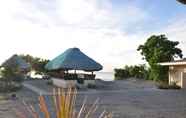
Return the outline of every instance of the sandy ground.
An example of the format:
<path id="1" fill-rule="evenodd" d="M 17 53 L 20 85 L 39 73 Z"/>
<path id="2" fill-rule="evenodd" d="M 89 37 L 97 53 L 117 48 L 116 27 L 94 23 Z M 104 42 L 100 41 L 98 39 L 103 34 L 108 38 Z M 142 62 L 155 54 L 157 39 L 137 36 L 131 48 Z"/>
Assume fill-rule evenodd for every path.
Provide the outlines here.
<path id="1" fill-rule="evenodd" d="M 9 100 L 0 100 L 0 118 L 17 118 L 15 115 L 15 107 L 16 109 L 14 102 Z"/>
<path id="2" fill-rule="evenodd" d="M 81 105 L 86 95 L 88 98 L 88 100 L 87 105 L 91 104 L 98 98 L 100 99 L 98 113 L 104 110 L 105 109 L 108 111 L 112 111 L 114 116 L 114 118 L 186 118 L 186 90 L 162 90 L 156 89 L 153 82 L 149 81 L 129 80 L 124 80 L 126 81 L 105 82 L 107 83 L 100 81 L 99 83 L 100 87 L 97 88 L 99 89 L 88 89 L 83 91 L 79 91 L 79 93 L 77 97 L 77 107 Z M 35 93 L 25 88 L 24 88 L 16 94 L 20 97 L 17 103 L 22 101 L 23 99 L 28 103 L 37 105 L 37 100 L 38 94 Z M 46 83 L 45 82 L 37 81 L 31 82 L 30 80 L 29 84 L 34 85 L 46 91 L 51 91 L 49 90 L 53 87 L 46 85 Z M 1 107 L 0 108 L 6 108 L 8 109 L 13 104 L 10 102 L 4 103 L 4 107 L 0 102 Z M 6 112 L 2 112 L 3 110 L 0 113 L 2 114 L 6 114 L 8 115 L 13 114 L 12 109 L 11 109 Z M 15 118 L 10 116 L 8 117 L 4 117 L 7 118 Z"/>

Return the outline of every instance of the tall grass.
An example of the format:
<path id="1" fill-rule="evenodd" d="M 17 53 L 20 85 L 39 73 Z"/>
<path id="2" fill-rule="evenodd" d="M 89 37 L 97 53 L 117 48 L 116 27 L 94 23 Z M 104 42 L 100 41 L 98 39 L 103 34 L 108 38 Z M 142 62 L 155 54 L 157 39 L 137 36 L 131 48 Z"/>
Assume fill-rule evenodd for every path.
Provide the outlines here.
<path id="1" fill-rule="evenodd" d="M 56 117 L 57 118 L 95 118 L 95 113 L 98 111 L 96 111 L 98 108 L 98 99 L 91 105 L 89 107 L 86 105 L 87 99 L 84 99 L 79 111 L 77 111 L 75 107 L 76 103 L 77 90 L 73 88 L 68 88 L 66 91 L 63 89 L 58 88 L 53 90 L 53 96 L 52 94 L 54 106 L 55 110 L 54 110 Z M 51 116 L 51 112 L 49 112 L 49 108 L 48 108 L 46 100 L 44 96 L 42 95 L 40 96 L 39 97 L 39 110 L 44 114 L 44 118 L 55 118 Z M 40 118 L 38 111 L 36 111 L 32 105 L 27 106 L 27 111 L 31 114 L 32 118 Z M 112 114 L 105 111 L 102 111 L 98 117 L 99 118 L 112 118 Z M 18 117 L 21 118 L 28 118 L 28 116 L 22 112 L 16 112 Z"/>

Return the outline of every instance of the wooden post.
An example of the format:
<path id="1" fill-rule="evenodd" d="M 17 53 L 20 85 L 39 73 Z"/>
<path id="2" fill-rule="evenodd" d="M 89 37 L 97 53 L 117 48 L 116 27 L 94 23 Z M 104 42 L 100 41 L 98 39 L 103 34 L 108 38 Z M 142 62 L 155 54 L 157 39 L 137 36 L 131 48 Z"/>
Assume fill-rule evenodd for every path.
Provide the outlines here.
<path id="1" fill-rule="evenodd" d="M 183 72 L 181 72 L 181 79 L 180 77 L 181 81 L 181 88 L 184 88 L 183 78 L 184 80 L 183 76 Z"/>
<path id="2" fill-rule="evenodd" d="M 75 75 L 76 74 L 76 70 L 74 70 Z"/>

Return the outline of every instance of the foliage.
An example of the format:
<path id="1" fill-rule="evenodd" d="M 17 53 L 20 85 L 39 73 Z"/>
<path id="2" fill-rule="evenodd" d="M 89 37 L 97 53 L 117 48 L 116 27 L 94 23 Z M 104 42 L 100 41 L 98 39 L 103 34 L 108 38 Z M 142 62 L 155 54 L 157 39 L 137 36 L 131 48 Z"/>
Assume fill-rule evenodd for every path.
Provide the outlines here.
<path id="1" fill-rule="evenodd" d="M 19 83 L 15 82 L 11 82 L 7 81 L 9 82 L 5 81 L 7 82 L 3 81 L 0 81 L 0 92 L 3 93 L 11 92 L 15 92 L 21 89 L 22 87 L 23 86 Z"/>
<path id="2" fill-rule="evenodd" d="M 186 4 L 186 0 L 176 0 L 179 2 L 183 4 Z"/>
<path id="3" fill-rule="evenodd" d="M 21 85 L 21 83 L 24 79 L 24 77 L 23 72 L 22 72 L 17 64 L 13 64 L 10 66 L 1 67 L 1 74 L 2 78 L 0 79 L 1 87 L 0 85 L 1 92 L 8 92 L 15 91 L 21 88 L 20 83 Z"/>
<path id="4" fill-rule="evenodd" d="M 1 69 L 1 72 L 2 80 L 7 81 L 9 81 L 22 82 L 24 77 L 23 74 L 19 69 L 17 65 L 13 66 L 15 67 L 3 67 L 3 69 Z"/>
<path id="5" fill-rule="evenodd" d="M 175 83 L 170 84 L 170 85 L 166 82 L 159 82 L 157 85 L 158 88 L 161 89 L 180 89 L 182 88 Z"/>
<path id="6" fill-rule="evenodd" d="M 45 68 L 45 65 L 50 61 L 47 59 L 43 59 L 38 57 L 34 57 L 30 55 L 26 54 L 28 55 L 20 55 L 20 57 L 22 57 L 26 62 L 31 64 L 32 70 L 36 71 L 37 74 L 45 74 L 47 72 Z"/>
<path id="7" fill-rule="evenodd" d="M 182 58 L 182 53 L 181 49 L 180 49 L 176 47 L 179 43 L 178 41 L 172 41 L 168 40 L 166 36 L 164 35 L 154 35 L 147 39 L 147 41 L 143 44 L 145 45 L 140 45 L 137 50 L 141 52 L 141 54 L 146 61 L 147 61 L 151 68 L 150 78 L 154 80 L 164 80 L 168 79 L 168 74 L 167 76 L 168 71 L 168 67 L 163 67 L 157 64 L 161 62 L 166 62 L 174 60 L 174 58 Z"/>
<path id="8" fill-rule="evenodd" d="M 87 100 L 86 98 L 81 106 L 79 111 L 75 108 L 76 98 L 77 93 L 76 89 L 72 88 L 69 88 L 66 92 L 64 89 L 60 89 L 60 88 L 58 89 L 54 89 L 53 96 L 54 108 L 55 118 L 95 118 L 95 116 L 94 116 L 98 107 L 97 102 L 98 104 L 98 100 L 96 100 L 94 104 L 90 105 L 91 106 L 86 105 L 86 100 Z M 50 118 L 54 118 L 54 116 L 52 117 L 52 113 L 49 112 L 49 109 L 51 109 L 51 106 L 49 106 L 48 107 L 47 102 L 44 96 L 39 96 L 39 107 L 38 111 L 35 110 L 33 106 L 30 106 L 26 105 L 28 108 L 28 110 L 31 114 L 32 118 L 40 118 L 39 114 L 37 113 L 42 112 L 45 118 Z M 97 117 L 102 118 L 112 118 L 112 114 L 105 111 L 104 111 Z M 24 114 L 25 113 L 21 110 L 16 112 L 18 117 L 21 118 L 28 118 L 28 115 Z"/>
<path id="9" fill-rule="evenodd" d="M 116 80 L 119 80 L 129 78 L 129 72 L 127 70 L 123 69 L 114 69 L 114 76 Z"/>
<path id="10" fill-rule="evenodd" d="M 8 100 L 8 96 L 6 95 L 0 95 L 0 101 L 4 100 Z"/>
<path id="11" fill-rule="evenodd" d="M 90 83 L 86 86 L 90 89 L 96 89 L 96 85 L 94 84 L 90 84 Z"/>
<path id="12" fill-rule="evenodd" d="M 115 78 L 116 80 L 119 79 L 117 80 L 128 78 L 134 77 L 135 78 L 144 79 L 148 79 L 148 68 L 144 65 L 138 65 L 140 66 L 134 65 L 136 66 L 126 66 L 122 69 L 116 69 L 114 70 L 115 72 L 114 76 L 115 74 Z"/>
<path id="13" fill-rule="evenodd" d="M 24 78 L 24 75 L 15 68 L 11 67 L 13 68 L 6 67 L 8 68 L 5 67 L 1 72 L 2 78 L 2 80 L 9 82 L 13 81 L 14 82 L 22 82 Z"/>
<path id="14" fill-rule="evenodd" d="M 47 83 L 47 85 L 53 85 L 53 81 L 52 80 L 48 80 Z"/>

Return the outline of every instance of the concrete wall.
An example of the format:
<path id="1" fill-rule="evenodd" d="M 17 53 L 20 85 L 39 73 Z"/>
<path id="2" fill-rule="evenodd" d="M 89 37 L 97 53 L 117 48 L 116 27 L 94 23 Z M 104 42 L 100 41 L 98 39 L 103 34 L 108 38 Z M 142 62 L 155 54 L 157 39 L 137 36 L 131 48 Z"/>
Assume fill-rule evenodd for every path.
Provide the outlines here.
<path id="1" fill-rule="evenodd" d="M 182 88 L 186 88 L 186 72 L 183 72 L 182 75 Z"/>
<path id="2" fill-rule="evenodd" d="M 93 85 L 95 85 L 95 80 L 84 80 L 84 85 L 87 86 L 90 84 Z"/>
<path id="3" fill-rule="evenodd" d="M 58 87 L 64 88 L 73 87 L 74 85 L 74 88 L 77 83 L 77 81 L 75 80 L 65 80 L 57 78 L 52 78 L 53 84 Z"/>
<path id="4" fill-rule="evenodd" d="M 57 78 L 52 78 L 53 84 L 58 87 L 65 88 L 71 87 L 74 86 L 74 88 L 77 84 L 77 80 L 65 80 Z M 83 86 L 87 87 L 89 84 L 94 85 L 95 85 L 95 80 L 84 80 L 84 82 Z"/>
<path id="5" fill-rule="evenodd" d="M 174 83 L 175 83 L 179 86 L 183 88 L 186 88 L 186 66 L 170 66 L 169 69 L 169 84 Z"/>

